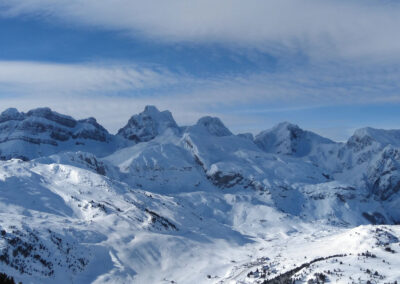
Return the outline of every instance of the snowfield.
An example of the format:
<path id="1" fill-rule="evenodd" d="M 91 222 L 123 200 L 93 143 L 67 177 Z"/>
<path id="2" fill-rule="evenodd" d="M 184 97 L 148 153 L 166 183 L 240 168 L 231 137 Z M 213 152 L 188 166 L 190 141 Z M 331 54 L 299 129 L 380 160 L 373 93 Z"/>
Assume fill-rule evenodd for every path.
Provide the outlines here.
<path id="1" fill-rule="evenodd" d="M 22 113 L 14 109 L 5 110 L 0 116 L 0 271 L 24 283 L 398 283 L 400 279 L 400 213 L 400 130 L 382 130 L 367 128 L 359 130 L 345 143 L 337 143 L 289 123 L 282 123 L 253 137 L 249 134 L 233 135 L 218 118 L 206 117 L 200 119 L 196 125 L 179 127 L 168 110 L 161 112 L 149 105 L 142 113 L 135 115 L 115 136 L 109 133 L 92 118 L 78 121 L 45 108 Z"/>

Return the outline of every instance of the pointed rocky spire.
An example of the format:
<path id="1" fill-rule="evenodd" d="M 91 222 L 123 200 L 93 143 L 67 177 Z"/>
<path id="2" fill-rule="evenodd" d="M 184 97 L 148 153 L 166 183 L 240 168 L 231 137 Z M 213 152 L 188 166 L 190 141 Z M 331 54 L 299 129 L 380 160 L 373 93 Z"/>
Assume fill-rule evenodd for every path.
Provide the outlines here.
<path id="1" fill-rule="evenodd" d="M 179 128 L 174 119 L 170 111 L 164 111 L 160 112 L 155 106 L 146 106 L 143 112 L 132 116 L 129 120 L 126 126 L 125 126 L 119 130 L 117 135 L 121 136 L 129 140 L 137 142 L 145 142 L 154 139 L 158 135 L 163 133 L 167 129 L 172 129 L 175 131 L 179 131 Z"/>

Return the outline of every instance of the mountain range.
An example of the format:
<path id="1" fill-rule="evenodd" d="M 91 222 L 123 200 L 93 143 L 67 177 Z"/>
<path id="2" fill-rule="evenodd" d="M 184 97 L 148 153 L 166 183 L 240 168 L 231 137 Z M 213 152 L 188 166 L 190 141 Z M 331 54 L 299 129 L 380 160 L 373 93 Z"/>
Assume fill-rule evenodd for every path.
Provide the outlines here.
<path id="1" fill-rule="evenodd" d="M 340 283 L 394 283 L 400 279 L 400 228 L 400 130 L 387 130 L 368 128 L 359 129 L 344 143 L 335 142 L 291 123 L 283 122 L 254 136 L 250 133 L 234 134 L 216 117 L 202 116 L 194 126 L 178 126 L 170 111 L 159 111 L 155 106 L 146 106 L 143 112 L 135 115 L 114 135 L 110 133 L 93 118 L 78 120 L 45 108 L 34 109 L 24 113 L 12 108 L 0 114 L 0 270 L 24 283 L 291 283 L 322 283 L 330 281 Z"/>

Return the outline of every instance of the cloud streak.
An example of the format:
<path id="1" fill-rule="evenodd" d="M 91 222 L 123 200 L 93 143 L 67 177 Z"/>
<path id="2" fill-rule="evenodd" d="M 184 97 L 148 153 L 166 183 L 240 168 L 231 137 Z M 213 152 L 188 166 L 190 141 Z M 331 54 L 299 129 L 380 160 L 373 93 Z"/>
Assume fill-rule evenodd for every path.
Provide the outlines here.
<path id="1" fill-rule="evenodd" d="M 277 48 L 280 53 L 282 48 L 287 52 L 300 49 L 314 56 L 336 55 L 349 57 L 370 56 L 392 57 L 400 55 L 400 39 L 397 34 L 400 23 L 400 5 L 394 1 L 352 0 L 348 1 L 338 0 L 273 0 L 269 1 L 257 0 L 242 1 L 238 0 L 222 0 L 218 1 L 206 0 L 187 1 L 179 0 L 164 1 L 160 0 L 139 1 L 135 0 L 89 0 L 85 1 L 73 0 L 9 0 L 0 2 L 2 16 L 11 16 L 29 15 L 51 21 L 58 19 L 69 23 L 96 27 L 118 31 L 136 36 L 140 35 L 148 38 L 170 42 L 213 42 L 232 43 L 243 46 L 261 48 L 271 52 Z"/>
<path id="2" fill-rule="evenodd" d="M 53 64 L 38 62 L 10 61 L 0 61 L 0 104 L 2 108 L 17 107 L 25 111 L 34 107 L 49 106 L 62 113 L 66 113 L 78 118 L 94 116 L 113 132 L 123 125 L 131 115 L 140 111 L 148 104 L 153 104 L 162 109 L 171 109 L 180 124 L 192 124 L 202 115 L 216 115 L 224 119 L 233 130 L 250 127 L 259 130 L 263 128 L 260 121 L 265 121 L 266 113 L 271 115 L 293 109 L 310 109 L 323 106 L 331 106 L 347 104 L 400 103 L 399 83 L 400 68 L 383 65 L 374 65 L 326 64 L 271 73 L 259 73 L 244 75 L 230 75 L 205 78 L 191 77 L 155 67 L 117 64 L 108 65 L 87 63 L 77 64 Z"/>
<path id="3" fill-rule="evenodd" d="M 91 93 L 110 93 L 129 90 L 130 92 L 170 86 L 177 83 L 177 78 L 163 69 L 141 67 L 129 65 L 125 66 L 109 64 L 103 65 L 87 63 L 77 64 L 66 64 L 35 62 L 17 61 L 0 61 L 0 87 L 4 94 L 7 91 L 17 94 L 27 95 L 64 94 L 71 94 L 75 93 L 79 95 Z"/>
<path id="4" fill-rule="evenodd" d="M 149 39 L 151 45 L 166 48 L 190 48 L 194 46 L 208 52 L 210 47 L 222 45 L 229 55 L 250 58 L 254 55 L 266 53 L 276 59 L 276 66 L 269 68 L 254 60 L 254 73 L 245 70 L 228 73 L 215 72 L 194 76 L 189 67 L 175 69 L 172 62 L 163 66 L 155 65 L 130 64 L 118 62 L 84 62 L 72 64 L 19 61 L 0 61 L 0 105 L 4 108 L 14 106 L 26 111 L 32 107 L 48 106 L 78 118 L 95 115 L 109 130 L 114 131 L 124 124 L 130 115 L 139 111 L 147 104 L 157 105 L 161 109 L 171 109 L 180 124 L 190 124 L 203 115 L 218 115 L 234 130 L 247 129 L 260 130 L 269 118 L 286 112 L 327 106 L 400 103 L 400 67 L 400 38 L 397 31 L 400 24 L 400 5 L 396 1 L 360 0 L 269 0 L 218 0 L 171 1 L 105 0 L 0 0 L 0 17 L 34 18 L 48 23 L 113 31 L 128 36 L 123 39 L 135 44 L 130 39 Z M 208 71 L 214 71 L 211 59 Z M 227 67 L 224 72 L 232 71 Z"/>
<path id="5" fill-rule="evenodd" d="M 119 64 L 94 64 L 90 63 L 72 64 L 64 64 L 18 61 L 0 61 L 0 90 L 2 94 L 10 94 L 30 96 L 42 95 L 59 96 L 65 95 L 90 96 L 94 95 L 135 97 L 140 98 L 142 93 L 144 100 L 153 99 L 161 100 L 175 97 L 181 101 L 196 104 L 223 104 L 252 102 L 287 103 L 289 107 L 291 102 L 298 103 L 303 100 L 307 106 L 315 104 L 387 102 L 400 100 L 400 83 L 398 79 L 400 75 L 400 68 L 395 66 L 379 65 L 358 65 L 353 67 L 351 63 L 331 64 L 324 64 L 295 68 L 273 72 L 228 75 L 205 77 L 196 77 L 150 66 L 138 66 Z"/>

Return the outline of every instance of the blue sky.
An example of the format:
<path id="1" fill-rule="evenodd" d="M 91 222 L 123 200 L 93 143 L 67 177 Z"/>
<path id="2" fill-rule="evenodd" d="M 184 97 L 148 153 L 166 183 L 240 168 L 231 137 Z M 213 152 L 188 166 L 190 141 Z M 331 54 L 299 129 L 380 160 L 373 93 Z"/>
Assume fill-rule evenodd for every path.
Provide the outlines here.
<path id="1" fill-rule="evenodd" d="M 297 0 L 263 1 L 259 0 L 183 1 L 90 0 L 86 1 L 14 0 L 0 2 L 0 108 L 16 107 L 23 111 L 40 106 L 49 106 L 55 110 L 79 118 L 94 116 L 113 133 L 123 125 L 131 115 L 140 111 L 148 104 L 171 110 L 179 124 L 191 124 L 204 115 L 219 116 L 230 129 L 236 133 L 248 131 L 256 133 L 282 121 L 289 121 L 333 139 L 343 141 L 356 129 L 367 125 L 380 128 L 400 128 L 399 106 L 400 42 L 397 31 L 400 24 L 400 6 L 396 1 L 342 0 L 329 1 Z"/>

